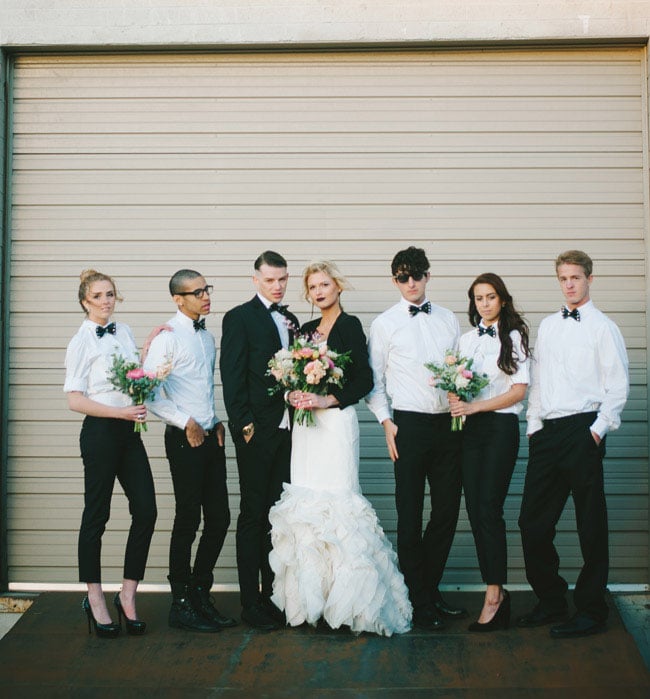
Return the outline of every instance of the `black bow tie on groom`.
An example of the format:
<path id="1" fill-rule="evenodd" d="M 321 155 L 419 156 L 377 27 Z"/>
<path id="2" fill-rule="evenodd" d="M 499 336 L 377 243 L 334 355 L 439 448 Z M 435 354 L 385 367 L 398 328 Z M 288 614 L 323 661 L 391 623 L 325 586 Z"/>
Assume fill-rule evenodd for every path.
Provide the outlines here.
<path id="1" fill-rule="evenodd" d="M 193 320 L 193 326 L 195 331 L 204 330 L 206 330 L 205 318 L 203 318 L 199 320 Z"/>
<path id="2" fill-rule="evenodd" d="M 271 312 L 275 311 L 281 314 L 286 316 L 287 312 L 288 305 L 284 304 L 280 304 L 273 302 L 269 307 L 269 311 Z"/>
<path id="3" fill-rule="evenodd" d="M 562 307 L 561 311 L 563 319 L 570 317 L 580 323 L 580 314 L 578 309 L 576 308 L 570 311 L 566 307 Z"/>
<path id="4" fill-rule="evenodd" d="M 115 336 L 116 330 L 116 326 L 115 322 L 113 322 L 104 327 L 97 325 L 95 329 L 97 335 L 100 339 L 107 333 Z"/>
<path id="5" fill-rule="evenodd" d="M 480 325 L 479 325 L 477 329 L 478 329 L 478 334 L 480 338 L 483 334 L 487 334 L 492 337 L 496 337 L 496 332 L 494 326 L 484 327 Z"/>
<path id="6" fill-rule="evenodd" d="M 432 313 L 431 312 L 431 303 L 427 301 L 427 302 L 420 306 L 412 305 L 409 306 L 409 312 L 412 317 L 416 315 L 421 312 L 428 314 Z"/>

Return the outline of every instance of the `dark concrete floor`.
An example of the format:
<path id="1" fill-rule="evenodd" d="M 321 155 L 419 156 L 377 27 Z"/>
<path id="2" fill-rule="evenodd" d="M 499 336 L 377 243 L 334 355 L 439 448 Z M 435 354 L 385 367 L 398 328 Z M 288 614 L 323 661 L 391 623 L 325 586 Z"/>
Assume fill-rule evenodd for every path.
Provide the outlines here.
<path id="1" fill-rule="evenodd" d="M 548 627 L 473 634 L 466 632 L 467 620 L 450 623 L 446 631 L 435 633 L 414 632 L 389 638 L 304 627 L 263 634 L 243 625 L 215 634 L 197 634 L 168 628 L 166 621 L 170 595 L 150 593 L 139 596 L 139 613 L 148 623 L 148 633 L 142 637 L 123 636 L 109 641 L 89 635 L 81 607 L 81 593 L 43 593 L 0 642 L 0 694 L 3 698 L 26 697 L 190 697 L 296 697 L 303 699 L 326 697 L 392 698 L 396 697 L 513 698 L 546 697 L 646 699 L 650 694 L 650 675 L 631 636 L 625 629 L 613 603 L 607 632 L 586 638 L 560 641 L 549 638 Z M 469 607 L 472 620 L 477 615 L 483 598 L 481 593 L 447 593 L 449 599 Z M 214 595 L 221 611 L 238 617 L 238 594 L 222 593 Z M 530 592 L 512 592 L 513 617 L 528 610 L 535 600 Z"/>

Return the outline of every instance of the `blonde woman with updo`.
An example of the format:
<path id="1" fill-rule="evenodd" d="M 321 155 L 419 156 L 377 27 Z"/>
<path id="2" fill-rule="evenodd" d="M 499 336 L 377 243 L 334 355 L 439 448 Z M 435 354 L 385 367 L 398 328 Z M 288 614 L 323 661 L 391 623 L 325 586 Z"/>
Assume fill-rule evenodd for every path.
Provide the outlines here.
<path id="1" fill-rule="evenodd" d="M 271 566 L 275 574 L 272 602 L 285 612 L 287 623 L 294 627 L 305 622 L 315 625 L 321 620 L 332 628 L 347 627 L 356 634 L 365 631 L 388 636 L 409 631 L 412 610 L 403 578 L 396 565 L 396 556 L 383 531 L 371 504 L 362 494 L 359 482 L 359 425 L 354 405 L 372 389 L 373 383 L 365 336 L 359 319 L 344 312 L 340 302 L 341 293 L 350 286 L 333 262 L 319 261 L 309 265 L 303 272 L 304 295 L 320 312 L 320 317 L 304 324 L 300 332 L 326 342 L 330 348 L 340 353 L 351 352 L 352 361 L 345 369 L 345 382 L 342 389 L 332 385 L 326 395 L 292 390 L 287 397 L 294 408 L 312 411 L 315 426 L 293 424 L 290 482 L 284 485 L 283 494 L 269 514 L 272 530 Z"/>
<path id="2" fill-rule="evenodd" d="M 142 636 L 147 625 L 137 617 L 135 595 L 139 581 L 143 578 L 157 514 L 153 479 L 148 458 L 139 432 L 134 431 L 134 423 L 146 421 L 146 408 L 142 405 L 133 405 L 130 398 L 116 389 L 108 379 L 115 353 L 130 361 L 138 361 L 137 347 L 131 329 L 123 323 L 111 321 L 116 302 L 120 300 L 115 283 L 111 277 L 94 270 L 86 270 L 80 275 L 79 302 L 86 317 L 68 345 L 65 359 L 66 375 L 64 387 L 70 409 L 85 415 L 80 436 L 80 446 L 84 469 L 84 507 L 78 542 L 79 580 L 87 584 L 87 595 L 81 605 L 87 616 L 89 633 L 92 625 L 98 638 L 114 638 L 120 633 L 122 616 L 129 634 Z M 117 477 L 126 495 L 132 519 L 126 547 L 122 588 L 114 597 L 118 620 L 113 622 L 104 597 L 101 574 L 101 539 L 110 515 L 110 507 L 114 483 Z"/>

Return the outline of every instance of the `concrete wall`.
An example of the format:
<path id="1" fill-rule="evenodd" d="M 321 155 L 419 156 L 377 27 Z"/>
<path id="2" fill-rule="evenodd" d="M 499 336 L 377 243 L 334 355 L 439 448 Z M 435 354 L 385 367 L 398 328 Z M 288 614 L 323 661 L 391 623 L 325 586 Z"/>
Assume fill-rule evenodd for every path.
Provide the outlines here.
<path id="1" fill-rule="evenodd" d="M 586 40 L 647 38 L 650 33 L 650 0 L 217 0 L 0 0 L 0 44 L 8 47 L 187 46 L 197 47 L 274 45 L 371 44 L 507 41 Z"/>

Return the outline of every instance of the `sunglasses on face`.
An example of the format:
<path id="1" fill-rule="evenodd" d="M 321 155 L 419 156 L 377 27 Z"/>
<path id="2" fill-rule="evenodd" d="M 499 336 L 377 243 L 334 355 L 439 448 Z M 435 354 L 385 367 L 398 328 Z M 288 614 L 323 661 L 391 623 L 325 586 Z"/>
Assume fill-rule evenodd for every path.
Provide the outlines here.
<path id="1" fill-rule="evenodd" d="M 399 283 L 403 284 L 408 282 L 409 278 L 412 278 L 416 282 L 422 280 L 426 273 L 422 272 L 413 272 L 411 273 L 402 273 L 394 275 L 394 279 Z"/>
<path id="2" fill-rule="evenodd" d="M 193 295 L 194 297 L 198 299 L 202 297 L 204 293 L 211 296 L 214 286 L 210 285 L 205 286 L 207 287 L 195 289 L 191 291 L 181 292 L 177 292 L 177 295 L 185 296 L 189 295 Z"/>

